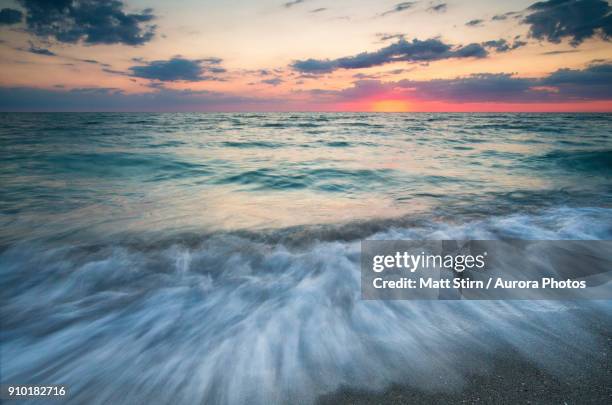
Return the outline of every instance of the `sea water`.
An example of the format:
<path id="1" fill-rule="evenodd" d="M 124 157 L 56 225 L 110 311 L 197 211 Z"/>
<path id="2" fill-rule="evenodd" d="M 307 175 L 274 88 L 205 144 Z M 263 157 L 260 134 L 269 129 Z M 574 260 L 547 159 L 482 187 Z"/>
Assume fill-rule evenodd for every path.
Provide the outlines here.
<path id="1" fill-rule="evenodd" d="M 460 387 L 476 368 L 485 373 L 492 355 L 508 348 L 552 372 L 566 373 L 610 342 L 582 327 L 586 320 L 571 311 L 578 307 L 612 325 L 610 302 L 459 302 L 361 301 L 359 259 L 361 239 L 610 239 L 612 235 L 612 114 L 268 114 L 30 113 L 0 115 L 0 278 L 2 383 L 69 384 L 72 403 L 307 403 L 343 387 L 378 391 L 394 383 L 434 390 Z"/>

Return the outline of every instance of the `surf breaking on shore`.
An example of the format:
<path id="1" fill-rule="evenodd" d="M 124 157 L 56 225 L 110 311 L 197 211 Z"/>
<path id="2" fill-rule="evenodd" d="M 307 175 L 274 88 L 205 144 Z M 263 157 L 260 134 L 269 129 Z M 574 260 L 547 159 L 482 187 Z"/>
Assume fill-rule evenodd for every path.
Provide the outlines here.
<path id="1" fill-rule="evenodd" d="M 72 402 L 106 403 L 154 400 L 158 403 L 191 403 L 195 401 L 219 403 L 310 403 L 339 389 L 381 390 L 395 383 L 434 391 L 458 389 L 476 368 L 486 375 L 488 362 L 500 351 L 512 350 L 560 378 L 569 378 L 609 342 L 583 325 L 589 323 L 572 312 L 579 309 L 609 320 L 610 302 L 406 302 L 364 301 L 360 300 L 359 238 L 376 224 L 346 225 L 322 229 L 295 228 L 261 233 L 218 233 L 199 238 L 192 236 L 142 243 L 130 238 L 112 243 L 74 245 L 48 244 L 12 246 L 2 251 L 2 340 L 4 381 L 70 383 Z M 608 208 L 559 208 L 532 215 L 511 215 L 458 223 L 436 222 L 432 217 L 410 227 L 390 227 L 366 236 L 382 239 L 491 239 L 521 236 L 526 239 L 610 238 L 610 227 L 600 219 L 610 217 Z"/>

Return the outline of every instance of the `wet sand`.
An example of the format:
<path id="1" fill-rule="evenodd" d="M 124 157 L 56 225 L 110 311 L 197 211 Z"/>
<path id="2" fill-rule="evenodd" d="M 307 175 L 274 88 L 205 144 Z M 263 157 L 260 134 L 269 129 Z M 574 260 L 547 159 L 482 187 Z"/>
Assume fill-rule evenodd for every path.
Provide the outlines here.
<path id="1" fill-rule="evenodd" d="M 454 389 L 447 387 L 442 375 L 436 390 L 420 390 L 408 385 L 394 385 L 381 392 L 369 392 L 353 390 L 343 390 L 321 397 L 319 401 L 319 405 L 357 404 L 502 404 L 612 404 L 612 328 L 609 317 L 592 320 L 592 330 L 604 341 L 608 342 L 607 347 L 592 353 L 574 370 L 568 374 L 561 370 L 549 371 L 542 369 L 518 353 L 510 351 L 499 354 L 490 361 L 491 369 L 486 375 L 476 370 L 470 370 L 464 386 Z"/>

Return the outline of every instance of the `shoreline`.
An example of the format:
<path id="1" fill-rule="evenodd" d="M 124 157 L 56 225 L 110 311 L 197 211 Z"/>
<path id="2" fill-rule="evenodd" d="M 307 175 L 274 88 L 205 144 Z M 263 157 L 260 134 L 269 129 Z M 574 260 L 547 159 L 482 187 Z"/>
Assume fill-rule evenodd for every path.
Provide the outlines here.
<path id="1" fill-rule="evenodd" d="M 354 405 L 387 404 L 472 404 L 476 403 L 537 404 L 597 404 L 612 403 L 612 330 L 609 326 L 610 317 L 603 314 L 596 315 L 578 310 L 583 317 L 590 316 L 589 320 L 591 332 L 608 344 L 602 345 L 598 351 L 591 351 L 581 359 L 581 366 L 569 372 L 559 367 L 559 375 L 540 367 L 522 354 L 512 350 L 498 353 L 486 363 L 491 366 L 487 372 L 475 368 L 465 375 L 465 385 L 458 387 L 449 387 L 445 381 L 444 376 L 440 375 L 439 389 L 420 389 L 407 384 L 394 384 L 381 391 L 365 391 L 350 389 L 341 389 L 318 398 L 317 405 L 348 404 Z M 572 357 L 572 335 L 567 335 L 568 344 L 564 348 L 564 355 Z"/>

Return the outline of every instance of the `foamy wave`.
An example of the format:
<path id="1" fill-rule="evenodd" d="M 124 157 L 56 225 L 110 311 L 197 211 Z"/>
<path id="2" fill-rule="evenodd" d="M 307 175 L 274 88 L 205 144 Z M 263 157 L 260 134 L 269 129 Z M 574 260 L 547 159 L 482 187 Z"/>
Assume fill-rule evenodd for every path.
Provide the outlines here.
<path id="1" fill-rule="evenodd" d="M 15 246 L 1 253 L 2 299 L 2 342 L 3 378 L 5 383 L 69 383 L 72 403 L 208 403 L 229 404 L 312 403 L 321 395 L 344 387 L 377 390 L 396 382 L 430 390 L 449 389 L 461 386 L 468 370 L 486 372 L 488 361 L 499 350 L 513 350 L 555 373 L 568 375 L 604 343 L 586 327 L 586 320 L 576 315 L 575 309 L 585 309 L 609 318 L 611 302 L 590 303 L 538 302 L 404 302 L 364 301 L 360 299 L 359 240 L 349 237 L 355 227 L 344 227 L 334 239 L 319 240 L 320 233 L 299 232 L 300 243 L 283 243 L 290 235 L 274 238 L 218 234 L 189 245 L 177 242 L 147 245 L 119 244 L 73 247 Z M 610 239 L 610 210 L 601 208 L 549 210 L 537 215 L 519 215 L 455 224 L 427 220 L 414 227 L 392 227 L 368 236 L 381 239 L 493 239 L 513 236 L 528 239 Z M 572 330 L 571 342 L 565 337 Z"/>

